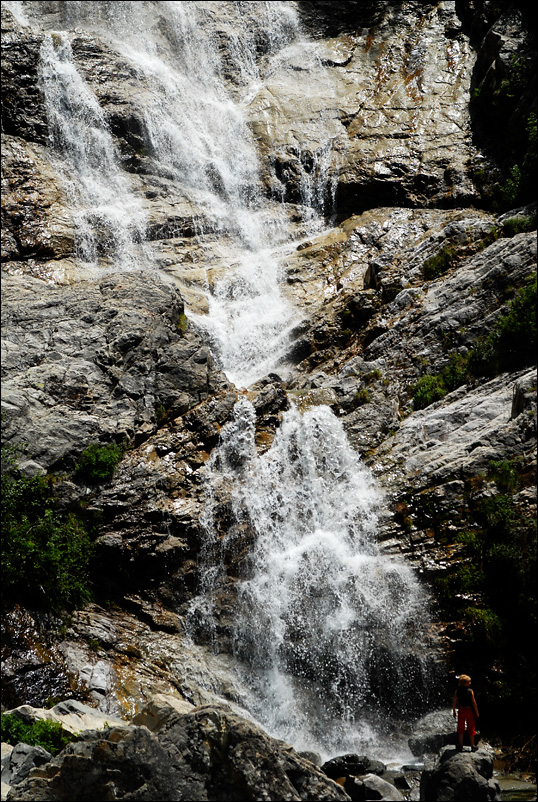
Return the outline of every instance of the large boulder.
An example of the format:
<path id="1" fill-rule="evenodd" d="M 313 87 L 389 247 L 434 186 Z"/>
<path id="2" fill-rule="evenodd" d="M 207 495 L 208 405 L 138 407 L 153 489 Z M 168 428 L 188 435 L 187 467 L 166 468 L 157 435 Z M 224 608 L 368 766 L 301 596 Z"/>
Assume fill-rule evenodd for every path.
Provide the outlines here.
<path id="1" fill-rule="evenodd" d="M 285 742 L 273 740 L 254 724 L 218 706 L 199 707 L 182 713 L 174 703 L 167 711 L 162 698 L 151 705 L 151 710 L 142 713 L 140 717 L 153 725 L 154 731 L 143 725 L 109 728 L 103 731 L 88 731 L 55 758 L 12 788 L 8 800 L 70 800 L 100 799 L 175 800 L 238 800 L 242 799 L 301 800 L 349 800 L 346 792 L 309 761 L 300 757 Z"/>
<path id="2" fill-rule="evenodd" d="M 380 800 L 380 802 L 403 802 L 404 797 L 400 791 L 392 784 L 375 774 L 369 774 L 358 777 L 351 777 L 347 779 L 344 788 L 351 798 L 352 802 L 362 802 L 368 800 Z"/>
<path id="3" fill-rule="evenodd" d="M 197 333 L 187 326 L 181 297 L 177 289 L 160 281 L 158 276 L 139 273 L 109 274 L 100 280 L 53 286 L 30 276 L 4 276 L 2 284 L 2 404 L 5 441 L 26 442 L 28 455 L 45 470 L 69 466 L 92 440 L 116 441 L 146 438 L 166 416 L 181 414 L 207 397 L 227 381 L 216 368 L 209 350 Z"/>
<path id="4" fill-rule="evenodd" d="M 464 751 L 460 752 L 454 747 L 447 747 L 443 752 L 433 768 L 425 770 L 422 775 L 420 789 L 420 801 L 425 802 L 458 802 L 462 800 L 482 800 L 490 802 L 497 802 L 501 799 L 499 785 L 493 777 L 493 753 L 483 748 L 475 752 Z"/>
<path id="5" fill-rule="evenodd" d="M 456 746 L 459 742 L 455 727 L 455 722 L 452 712 L 448 710 L 439 710 L 428 714 L 418 721 L 415 725 L 412 736 L 408 740 L 408 745 L 413 755 L 417 757 L 439 753 L 443 747 L 450 745 Z M 471 746 L 467 731 L 464 736 L 464 746 Z M 481 737 L 479 732 L 475 737 L 475 745 L 479 744 Z"/>
<path id="6" fill-rule="evenodd" d="M 350 753 L 345 755 L 335 757 L 326 762 L 322 765 L 322 769 L 327 776 L 333 779 L 344 777 L 364 775 L 369 774 L 382 775 L 386 768 L 384 764 L 379 761 L 373 760 L 367 756 Z"/>
<path id="7" fill-rule="evenodd" d="M 40 746 L 34 746 L 24 743 L 19 743 L 5 754 L 2 761 L 2 784 L 6 786 L 14 785 L 26 778 L 32 769 L 48 763 L 52 757 L 51 753 Z M 2 795 L 2 799 L 6 798 Z"/>
<path id="8" fill-rule="evenodd" d="M 36 708 L 28 704 L 6 711 L 9 714 L 28 724 L 41 720 L 60 723 L 63 729 L 72 734 L 77 734 L 86 730 L 103 728 L 107 726 L 120 726 L 124 723 L 120 718 L 102 713 L 92 707 L 74 699 L 69 699 L 54 705 L 51 709 Z"/>
<path id="9" fill-rule="evenodd" d="M 397 802 L 404 798 L 393 782 L 388 782 L 385 778 L 380 776 L 385 774 L 386 766 L 380 761 L 372 759 L 365 755 L 350 753 L 335 757 L 324 763 L 321 768 L 326 775 L 337 782 L 342 786 L 353 802 L 363 802 L 363 800 L 384 800 Z"/>

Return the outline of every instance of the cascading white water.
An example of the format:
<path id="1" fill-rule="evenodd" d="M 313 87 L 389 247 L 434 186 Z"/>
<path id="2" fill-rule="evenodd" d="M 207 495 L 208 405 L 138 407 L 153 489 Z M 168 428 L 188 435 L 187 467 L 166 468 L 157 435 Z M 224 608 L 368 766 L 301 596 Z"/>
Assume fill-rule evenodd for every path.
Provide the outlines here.
<path id="1" fill-rule="evenodd" d="M 145 227 L 143 205 L 129 176 L 124 173 L 102 109 L 74 63 L 69 42 L 77 25 L 100 37 L 128 63 L 138 81 L 137 101 L 146 137 L 146 169 L 163 179 L 192 212 L 204 263 L 216 258 L 218 269 L 208 279 L 209 315 L 190 316 L 207 332 L 229 378 L 243 387 L 268 373 L 285 354 L 298 315 L 282 294 L 276 248 L 286 239 L 288 215 L 263 193 L 255 142 L 243 109 L 266 76 L 280 74 L 288 61 L 310 66 L 306 81 L 325 80 L 313 48 L 301 38 L 294 3 L 116 2 L 66 2 L 53 5 L 69 32 L 47 35 L 42 48 L 41 76 L 53 144 L 67 174 L 79 232 L 79 255 L 90 264 L 104 251 L 115 267 L 145 266 L 138 244 Z M 381 555 L 375 543 L 376 517 L 381 500 L 369 473 L 360 465 L 337 418 L 324 406 L 301 415 L 295 408 L 285 414 L 271 449 L 260 457 L 254 441 L 255 409 L 245 400 L 241 400 L 212 457 L 207 474 L 206 537 L 200 594 L 193 604 L 188 621 L 216 633 L 218 593 L 231 586 L 225 565 L 236 551 L 249 547 L 248 574 L 232 582 L 238 610 L 229 631 L 242 683 L 248 686 L 249 709 L 274 735 L 288 739 L 297 747 L 316 748 L 326 754 L 362 750 L 389 711 L 405 715 L 421 686 L 419 649 L 426 622 L 426 599 L 409 567 Z M 315 154 L 298 154 L 304 222 L 316 230 L 335 174 L 331 164 L 331 138 L 329 134 Z M 50 4 L 17 3 L 17 11 L 31 16 Z"/>
<path id="2" fill-rule="evenodd" d="M 80 26 L 105 41 L 128 63 L 142 90 L 136 97 L 143 120 L 148 158 L 147 169 L 170 182 L 191 210 L 202 247 L 201 268 L 207 267 L 208 315 L 190 315 L 208 334 L 225 373 L 241 387 L 267 374 L 286 356 L 291 334 L 300 317 L 280 289 L 280 267 L 274 251 L 288 236 L 289 220 L 281 204 L 267 198 L 261 180 L 256 143 L 247 123 L 245 108 L 267 73 L 284 75 L 288 49 L 308 69 L 312 86 L 321 83 L 323 68 L 313 49 L 302 39 L 294 3 L 274 2 L 83 2 L 75 1 L 54 4 L 58 17 L 70 32 Z M 122 170 L 100 105 L 74 64 L 67 35 L 60 33 L 44 40 L 41 73 L 53 142 L 63 155 L 78 227 L 79 255 L 87 261 L 95 261 L 100 249 L 110 253 L 116 267 L 144 266 L 132 245 L 143 238 L 144 218 L 140 196 L 130 190 L 130 178 Z M 303 233 L 319 228 L 331 181 L 331 137 L 329 133 L 316 154 L 308 154 L 308 164 L 301 173 Z M 36 15 L 35 4 L 21 4 L 21 10 Z M 219 268 L 211 267 L 210 250 Z"/>
<path id="3" fill-rule="evenodd" d="M 49 137 L 53 152 L 56 156 L 58 170 L 63 178 L 74 219 L 76 255 L 88 266 L 96 266 L 101 255 L 114 269 L 126 270 L 146 267 L 147 263 L 142 258 L 145 235 L 144 210 L 139 200 L 133 193 L 128 177 L 121 168 L 115 144 L 101 108 L 95 96 L 75 66 L 69 40 L 65 32 L 46 36 L 41 47 L 39 71 L 49 126 Z"/>
<path id="4" fill-rule="evenodd" d="M 237 606 L 231 632 L 234 652 L 245 668 L 243 678 L 250 690 L 249 710 L 271 733 L 304 749 L 316 749 L 327 755 L 372 747 L 390 716 L 406 716 L 425 689 L 421 652 L 427 620 L 427 598 L 409 566 L 381 554 L 375 540 L 378 512 L 382 500 L 370 474 L 351 447 L 341 424 L 328 407 L 320 406 L 301 414 L 295 407 L 285 414 L 270 450 L 260 457 L 255 448 L 255 409 L 245 398 L 236 403 L 234 420 L 222 432 L 220 445 L 211 458 L 205 523 L 207 567 L 202 579 L 202 592 L 190 613 L 209 630 L 214 623 L 213 603 L 226 585 L 225 563 L 249 541 L 248 576 L 236 585 Z M 223 533 L 219 520 L 224 502 L 230 520 Z"/>

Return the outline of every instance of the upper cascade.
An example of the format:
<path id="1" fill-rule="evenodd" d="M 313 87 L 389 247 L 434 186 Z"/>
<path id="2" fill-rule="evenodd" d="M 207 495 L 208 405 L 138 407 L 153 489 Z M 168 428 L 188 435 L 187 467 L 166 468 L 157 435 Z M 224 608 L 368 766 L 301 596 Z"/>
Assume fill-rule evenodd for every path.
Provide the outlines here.
<path id="1" fill-rule="evenodd" d="M 323 66 L 303 36 L 294 6 L 283 2 L 248 4 L 237 3 L 119 2 L 61 2 L 54 9 L 12 8 L 50 31 L 41 48 L 40 72 L 51 142 L 75 217 L 77 255 L 86 274 L 91 267 L 152 270 L 160 254 L 152 253 L 152 222 L 136 175 L 126 172 L 98 98 L 73 55 L 73 47 L 79 47 L 81 29 L 102 41 L 120 56 L 135 93 L 146 168 L 158 187 L 165 180 L 175 188 L 170 212 L 176 216 L 179 208 L 189 208 L 194 238 L 202 247 L 191 251 L 207 301 L 204 315 L 193 309 L 191 317 L 208 335 L 224 372 L 239 386 L 247 386 L 285 360 L 291 333 L 301 316 L 281 290 L 282 271 L 277 250 L 289 237 L 289 219 L 281 197 L 268 196 L 263 182 L 256 141 L 247 117 L 248 107 L 264 79 L 288 60 L 287 52 L 300 53 L 314 80 L 323 75 Z M 301 172 L 302 234 L 321 229 L 330 180 L 331 138 L 328 130 L 326 139 Z"/>
<path id="2" fill-rule="evenodd" d="M 95 95 L 77 69 L 68 36 L 65 32 L 46 36 L 41 47 L 39 70 L 49 127 L 49 139 L 74 217 L 76 254 L 87 274 L 98 266 L 99 258 L 104 259 L 113 270 L 148 269 L 148 261 L 139 247 L 145 240 L 145 217 L 142 203 L 133 192 L 129 178 L 121 168 L 118 151 L 104 115 Z"/>

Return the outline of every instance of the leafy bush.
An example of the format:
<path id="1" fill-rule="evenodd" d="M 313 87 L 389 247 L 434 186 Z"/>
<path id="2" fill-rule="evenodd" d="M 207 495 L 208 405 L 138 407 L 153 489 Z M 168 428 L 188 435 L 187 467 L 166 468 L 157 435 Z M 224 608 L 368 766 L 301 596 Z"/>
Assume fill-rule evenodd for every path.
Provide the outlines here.
<path id="1" fill-rule="evenodd" d="M 55 609 L 77 606 L 90 598 L 89 583 L 89 565 L 92 548 L 90 540 L 82 523 L 74 514 L 62 515 L 55 511 L 48 480 L 44 476 L 26 477 L 18 472 L 12 451 L 3 449 L 1 487 L 3 589 L 6 597 L 42 607 Z"/>
<path id="2" fill-rule="evenodd" d="M 537 277 L 535 272 L 533 277 L 526 287 L 521 290 L 510 304 L 508 313 L 499 320 L 492 335 L 494 339 L 493 341 L 499 354 L 503 367 L 510 367 L 532 363 L 536 356 L 537 338 Z"/>
<path id="3" fill-rule="evenodd" d="M 536 215 L 531 217 L 520 215 L 506 219 L 502 224 L 502 232 L 504 237 L 512 237 L 519 233 L 530 232 L 536 228 Z"/>
<path id="4" fill-rule="evenodd" d="M 466 607 L 463 612 L 463 616 L 471 630 L 475 643 L 494 644 L 500 637 L 503 629 L 501 620 L 497 614 L 487 607 Z"/>
<path id="5" fill-rule="evenodd" d="M 454 539 L 464 547 L 448 571 L 440 573 L 434 581 L 442 616 L 462 623 L 460 643 L 456 647 L 458 664 L 465 665 L 471 674 L 479 675 L 482 688 L 480 705 L 490 711 L 490 722 L 505 720 L 501 726 L 514 726 L 523 731 L 535 727 L 533 711 L 528 702 L 536 690 L 535 643 L 537 612 L 535 579 L 536 573 L 536 527 L 534 517 L 518 505 L 510 493 L 517 492 L 524 476 L 524 467 L 509 458 L 490 463 L 489 478 L 495 481 L 500 492 L 484 497 L 480 488 L 470 496 L 468 512 L 473 527 L 462 532 Z"/>
<path id="6" fill-rule="evenodd" d="M 419 378 L 415 386 L 413 396 L 413 404 L 414 410 L 420 410 L 441 399 L 446 395 L 447 391 L 443 384 L 441 376 L 426 375 Z"/>
<path id="7" fill-rule="evenodd" d="M 516 460 L 509 459 L 496 461 L 491 460 L 489 464 L 489 468 L 492 476 L 497 486 L 502 493 L 513 493 L 518 489 L 519 483 L 519 474 L 518 470 L 519 466 Z"/>
<path id="8" fill-rule="evenodd" d="M 455 260 L 456 256 L 456 247 L 453 245 L 445 245 L 438 254 L 426 260 L 422 266 L 422 275 L 427 280 L 431 280 L 443 274 L 451 267 Z"/>
<path id="9" fill-rule="evenodd" d="M 111 479 L 117 466 L 123 455 L 124 451 L 124 447 L 120 445 L 111 445 L 94 443 L 83 451 L 75 468 L 74 477 L 77 481 L 89 484 L 100 484 Z"/>
<path id="10" fill-rule="evenodd" d="M 504 182 L 498 187 L 498 194 L 497 207 L 512 208 L 517 205 L 526 203 L 535 198 L 535 193 L 537 170 L 536 146 L 537 142 L 537 118 L 536 113 L 532 111 L 527 118 L 524 129 L 525 133 L 525 142 L 520 144 L 519 153 L 515 154 L 516 162 L 511 166 Z"/>
<path id="11" fill-rule="evenodd" d="M 1 713 L 1 741 L 15 746 L 19 743 L 24 743 L 34 746 L 40 746 L 49 752 L 54 756 L 64 749 L 67 744 L 75 740 L 75 736 L 64 730 L 59 722 L 42 719 L 27 723 L 15 715 Z"/>
<path id="12" fill-rule="evenodd" d="M 369 392 L 366 388 L 362 388 L 355 393 L 355 402 L 356 406 L 360 406 L 365 404 L 370 403 L 371 400 Z"/>

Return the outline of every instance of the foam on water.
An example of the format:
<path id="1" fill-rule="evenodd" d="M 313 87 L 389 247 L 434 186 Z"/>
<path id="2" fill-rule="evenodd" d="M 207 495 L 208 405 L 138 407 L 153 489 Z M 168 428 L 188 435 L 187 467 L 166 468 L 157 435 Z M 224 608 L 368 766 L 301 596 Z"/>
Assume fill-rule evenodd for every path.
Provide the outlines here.
<path id="1" fill-rule="evenodd" d="M 208 568 L 192 612 L 200 627 L 200 614 L 207 630 L 214 626 L 214 604 L 226 583 L 225 558 L 244 548 L 246 530 L 251 543 L 246 576 L 236 585 L 237 604 L 232 625 L 233 650 L 244 669 L 242 683 L 249 688 L 249 710 L 273 735 L 292 742 L 297 748 L 316 749 L 326 755 L 364 749 L 390 735 L 381 722 L 412 714 L 418 695 L 427 696 L 427 660 L 423 659 L 424 633 L 427 623 L 427 598 L 412 570 L 405 563 L 381 554 L 376 541 L 377 518 L 382 499 L 371 476 L 349 444 L 341 423 L 327 406 L 315 407 L 302 415 L 295 407 L 285 414 L 270 450 L 258 456 L 255 446 L 255 411 L 250 402 L 243 398 L 236 404 L 234 421 L 226 426 L 210 462 L 205 525 Z M 229 521 L 223 534 L 219 518 L 223 502 L 227 504 Z"/>

